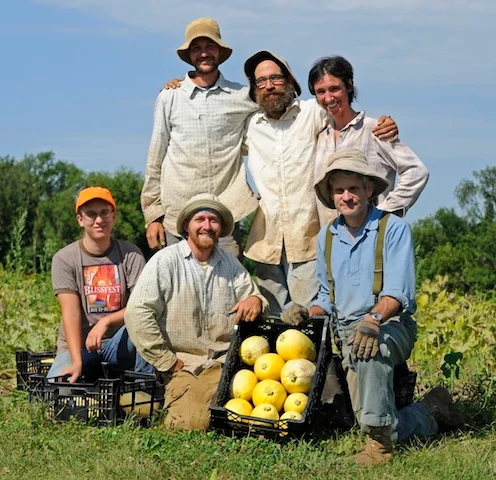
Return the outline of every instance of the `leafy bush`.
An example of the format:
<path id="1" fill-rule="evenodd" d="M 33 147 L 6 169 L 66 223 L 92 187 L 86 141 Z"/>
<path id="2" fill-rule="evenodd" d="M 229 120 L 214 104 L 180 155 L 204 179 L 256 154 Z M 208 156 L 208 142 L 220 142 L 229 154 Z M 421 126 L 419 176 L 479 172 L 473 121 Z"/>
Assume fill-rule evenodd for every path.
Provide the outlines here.
<path id="1" fill-rule="evenodd" d="M 460 376 L 465 379 L 470 378 L 473 373 L 486 374 L 490 376 L 496 376 L 496 306 L 492 301 L 477 297 L 473 297 L 449 292 L 446 288 L 449 278 L 437 276 L 434 281 L 428 280 L 424 281 L 417 297 L 418 310 L 415 317 L 418 325 L 418 338 L 413 352 L 412 359 L 417 365 L 428 371 L 443 372 L 446 377 L 456 377 Z"/>
<path id="2" fill-rule="evenodd" d="M 26 276 L 21 272 L 5 270 L 0 264 L 0 336 L 2 343 L 0 350 L 0 376 L 11 377 L 15 374 L 15 351 L 19 349 L 29 349 L 33 351 L 44 351 L 54 349 L 57 335 L 57 327 L 60 320 L 60 313 L 55 296 L 52 290 L 49 274 L 42 274 Z"/>

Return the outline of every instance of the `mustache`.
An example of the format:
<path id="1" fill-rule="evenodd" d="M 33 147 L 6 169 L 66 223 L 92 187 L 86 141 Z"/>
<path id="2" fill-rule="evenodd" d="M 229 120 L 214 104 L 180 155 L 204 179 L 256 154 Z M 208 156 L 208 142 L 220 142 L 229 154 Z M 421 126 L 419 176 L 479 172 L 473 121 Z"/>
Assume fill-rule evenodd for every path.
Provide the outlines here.
<path id="1" fill-rule="evenodd" d="M 196 63 L 198 63 L 209 60 L 214 60 L 214 57 L 209 55 L 208 56 L 202 57 L 197 59 Z"/>
<path id="2" fill-rule="evenodd" d="M 268 92 L 261 92 L 263 96 L 270 96 L 268 95 L 277 96 L 282 96 L 286 94 L 286 92 L 284 91 L 272 91 Z"/>

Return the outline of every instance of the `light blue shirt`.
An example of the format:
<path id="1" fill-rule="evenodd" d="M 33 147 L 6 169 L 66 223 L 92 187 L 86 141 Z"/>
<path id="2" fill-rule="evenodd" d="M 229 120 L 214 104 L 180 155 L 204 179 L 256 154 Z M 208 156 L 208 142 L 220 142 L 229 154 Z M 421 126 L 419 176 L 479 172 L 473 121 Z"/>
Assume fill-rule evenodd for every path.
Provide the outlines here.
<path id="1" fill-rule="evenodd" d="M 339 323 L 348 324 L 360 319 L 369 312 L 376 303 L 373 293 L 373 274 L 375 263 L 375 248 L 379 225 L 383 212 L 370 205 L 366 220 L 354 240 L 350 235 L 340 215 L 330 227 L 333 239 L 331 265 L 333 278 L 335 283 L 335 301 Z M 394 215 L 390 215 L 386 227 L 383 250 L 383 287 L 378 299 L 387 296 L 395 298 L 402 306 L 400 313 L 414 314 L 416 310 L 414 252 L 412 237 L 409 225 L 402 219 Z M 320 288 L 317 298 L 313 303 L 324 309 L 328 314 L 332 314 L 332 304 L 329 298 L 329 284 L 325 254 L 326 232 L 329 226 L 325 225 L 321 230 L 318 237 L 317 264 L 317 272 Z"/>

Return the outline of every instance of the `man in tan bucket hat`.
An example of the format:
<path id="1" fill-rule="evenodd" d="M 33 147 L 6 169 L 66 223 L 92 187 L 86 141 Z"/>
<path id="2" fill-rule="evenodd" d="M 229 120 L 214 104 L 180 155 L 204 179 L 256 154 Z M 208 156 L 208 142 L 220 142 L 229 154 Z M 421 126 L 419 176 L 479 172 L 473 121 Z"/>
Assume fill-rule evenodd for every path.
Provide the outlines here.
<path id="1" fill-rule="evenodd" d="M 193 61 L 190 57 L 190 51 L 189 51 L 191 43 L 200 38 L 209 39 L 214 42 L 219 46 L 219 55 L 218 64 L 220 64 L 227 60 L 232 55 L 232 49 L 222 40 L 218 23 L 212 19 L 206 18 L 200 18 L 193 21 L 186 27 L 186 40 L 177 50 L 179 57 L 184 61 L 193 65 L 195 65 Z"/>
<path id="2" fill-rule="evenodd" d="M 184 207 L 178 216 L 176 229 L 183 235 L 183 240 L 155 254 L 146 265 L 133 291 L 128 303 L 125 320 L 129 335 L 141 355 L 159 372 L 173 374 L 166 391 L 166 427 L 173 429 L 207 429 L 210 420 L 209 409 L 210 399 L 217 389 L 234 326 L 238 321 L 254 321 L 267 303 L 249 274 L 236 258 L 217 246 L 217 239 L 231 234 L 234 224 L 232 213 L 213 194 L 201 194 L 192 198 Z"/>
<path id="3" fill-rule="evenodd" d="M 419 402 L 397 411 L 393 387 L 394 367 L 408 359 L 414 346 L 417 328 L 412 316 L 416 311 L 414 253 L 411 232 L 407 223 L 397 216 L 377 209 L 372 203 L 388 186 L 388 180 L 369 165 L 363 153 L 356 149 L 342 149 L 328 156 L 324 175 L 315 186 L 316 193 L 323 204 L 338 211 L 340 217 L 323 227 L 318 236 L 317 270 L 320 287 L 319 294 L 309 311 L 309 315 L 329 314 L 333 318 L 333 329 L 340 341 L 343 366 L 355 416 L 368 440 L 364 450 L 353 457 L 358 462 L 369 466 L 383 463 L 392 459 L 392 441 L 405 440 L 413 436 L 424 437 L 437 433 L 439 425 L 452 428 L 463 427 L 463 419 L 453 404 L 449 392 L 441 387 L 434 388 Z"/>
<path id="4" fill-rule="evenodd" d="M 231 211 L 236 223 L 254 210 L 258 204 L 246 180 L 246 174 L 241 152 L 244 125 L 247 117 L 256 110 L 256 106 L 249 98 L 247 88 L 225 79 L 217 67 L 231 56 L 232 49 L 222 40 L 218 23 L 211 18 L 200 18 L 190 23 L 186 29 L 186 40 L 177 50 L 178 56 L 196 69 L 188 73 L 180 87 L 174 90 L 163 90 L 159 95 L 155 104 L 154 125 L 147 162 L 145 180 L 141 197 L 142 209 L 145 217 L 148 243 L 152 249 L 180 241 L 180 234 L 175 226 L 180 210 L 192 196 L 202 193 L 214 194 Z M 233 234 L 221 239 L 220 245 L 236 256 L 240 254 L 238 229 L 236 224 Z"/>

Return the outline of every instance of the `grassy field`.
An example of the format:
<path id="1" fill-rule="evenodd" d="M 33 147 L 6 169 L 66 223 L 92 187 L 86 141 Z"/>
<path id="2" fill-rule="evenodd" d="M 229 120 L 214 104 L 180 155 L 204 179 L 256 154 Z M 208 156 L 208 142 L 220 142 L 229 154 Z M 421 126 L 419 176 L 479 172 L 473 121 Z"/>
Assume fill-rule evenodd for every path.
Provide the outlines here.
<path id="1" fill-rule="evenodd" d="M 459 335 L 455 330 L 453 342 L 469 343 L 474 351 L 465 350 L 463 360 L 453 363 L 442 356 L 450 347 L 438 339 L 448 337 L 438 326 L 450 321 L 446 316 L 426 307 L 419 313 L 420 325 L 429 335 L 419 332 L 418 350 L 423 353 L 415 357 L 415 366 L 419 374 L 417 394 L 440 382 L 453 389 L 467 421 L 467 431 L 458 434 L 442 435 L 424 442 L 417 441 L 397 446 L 394 461 L 389 464 L 371 469 L 355 466 L 349 457 L 360 449 L 364 442 L 357 430 L 341 433 L 332 432 L 326 437 L 313 443 L 302 441 L 283 445 L 255 438 L 233 439 L 215 434 L 168 432 L 162 427 L 159 417 L 150 428 L 141 428 L 130 421 L 116 427 L 96 428 L 73 422 L 59 424 L 47 419 L 43 408 L 29 404 L 26 393 L 14 391 L 14 353 L 16 349 L 30 347 L 34 352 L 48 349 L 54 346 L 59 313 L 47 276 L 25 277 L 19 274 L 5 272 L 0 268 L 0 380 L 0 478 L 23 479 L 167 479 L 206 480 L 251 479 L 390 479 L 455 480 L 496 478 L 496 375 L 494 371 L 494 342 L 485 338 L 478 344 L 479 330 L 461 328 Z M 482 318 L 488 323 L 487 331 L 494 331 L 494 312 L 484 307 Z M 436 292 L 435 299 L 440 310 L 445 311 L 445 302 L 453 305 L 453 299 L 446 299 Z M 484 325 L 477 318 L 458 312 L 471 325 Z M 439 316 L 438 325 L 431 324 L 435 317 Z M 431 335 L 438 330 L 442 332 L 435 338 Z"/>
<path id="2" fill-rule="evenodd" d="M 371 469 L 357 466 L 350 461 L 349 456 L 360 448 L 363 440 L 354 430 L 313 444 L 302 441 L 282 445 L 254 438 L 232 439 L 214 434 L 168 432 L 158 425 L 148 428 L 137 427 L 131 422 L 116 427 L 94 428 L 71 422 L 60 425 L 44 419 L 43 410 L 30 405 L 21 394 L 1 401 L 0 414 L 0 435 L 2 439 L 0 462 L 0 477 L 16 479 L 141 479 L 265 479 L 378 479 L 450 479 L 487 479 L 496 477 L 496 432 L 494 427 L 468 431 L 462 435 L 440 436 L 425 443 L 419 442 L 398 446 L 393 463 Z"/>

